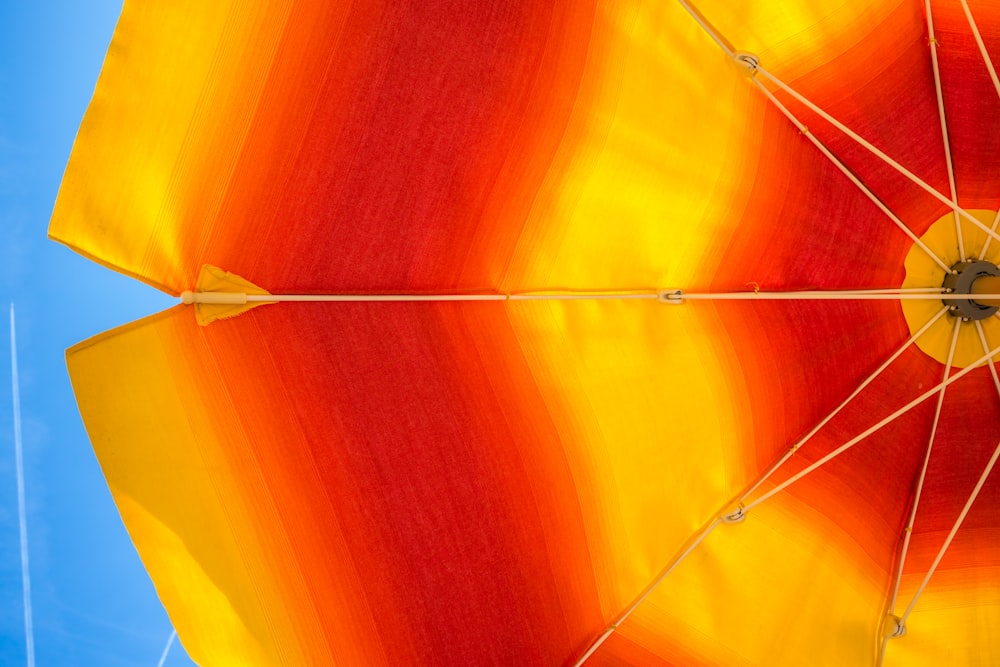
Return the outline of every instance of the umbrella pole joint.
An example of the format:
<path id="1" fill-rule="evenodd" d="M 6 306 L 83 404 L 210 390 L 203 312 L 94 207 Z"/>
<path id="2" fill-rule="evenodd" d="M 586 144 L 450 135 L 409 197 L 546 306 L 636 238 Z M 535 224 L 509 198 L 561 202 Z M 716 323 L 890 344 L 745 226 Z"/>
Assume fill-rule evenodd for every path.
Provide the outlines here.
<path id="1" fill-rule="evenodd" d="M 989 289 L 1000 287 L 1000 268 L 991 262 L 983 260 L 960 261 L 952 267 L 952 272 L 946 275 L 942 286 L 948 294 L 959 295 L 965 298 L 952 298 L 944 299 L 944 303 L 949 306 L 952 315 L 961 317 L 966 321 L 977 321 L 992 316 L 999 311 L 1000 302 L 986 297 Z M 976 295 L 985 295 L 977 300 Z"/>

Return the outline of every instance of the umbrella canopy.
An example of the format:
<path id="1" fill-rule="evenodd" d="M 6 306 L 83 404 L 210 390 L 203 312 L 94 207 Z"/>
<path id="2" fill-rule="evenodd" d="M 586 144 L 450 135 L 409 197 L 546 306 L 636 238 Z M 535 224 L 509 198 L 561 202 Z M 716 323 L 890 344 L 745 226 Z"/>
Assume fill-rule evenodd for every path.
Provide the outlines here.
<path id="1" fill-rule="evenodd" d="M 280 303 L 247 310 L 241 297 L 185 297 L 228 302 L 180 306 L 81 343 L 67 354 L 80 409 L 122 517 L 189 654 L 201 664 L 720 664 L 995 664 L 989 636 L 1000 620 L 999 485 L 986 478 L 1000 434 L 999 388 L 988 354 L 1000 341 L 995 321 L 950 315 L 939 294 L 947 273 L 964 260 L 992 261 L 1000 100 L 981 52 L 1000 53 L 1000 7 L 974 5 L 975 32 L 961 4 L 905 1 L 755 4 L 684 3 L 198 2 L 127 3 L 64 178 L 49 234 L 105 265 L 171 292 L 368 295 L 331 303 Z M 771 292 L 874 290 L 891 294 L 792 300 L 764 299 Z M 698 298 L 735 290 L 737 301 Z"/>

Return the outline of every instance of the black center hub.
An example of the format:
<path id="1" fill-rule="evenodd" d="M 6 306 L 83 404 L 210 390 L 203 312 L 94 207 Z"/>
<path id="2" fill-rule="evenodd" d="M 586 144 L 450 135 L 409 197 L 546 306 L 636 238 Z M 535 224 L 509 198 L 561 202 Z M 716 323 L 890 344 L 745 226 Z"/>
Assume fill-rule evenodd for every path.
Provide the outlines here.
<path id="1" fill-rule="evenodd" d="M 998 311 L 998 307 L 978 304 L 973 298 L 969 298 L 972 294 L 972 284 L 979 278 L 985 276 L 1000 276 L 1000 269 L 991 262 L 979 260 L 958 262 L 952 268 L 953 273 L 947 274 L 942 286 L 951 293 L 942 302 L 951 308 L 950 314 L 973 320 L 981 320 L 991 316 Z"/>

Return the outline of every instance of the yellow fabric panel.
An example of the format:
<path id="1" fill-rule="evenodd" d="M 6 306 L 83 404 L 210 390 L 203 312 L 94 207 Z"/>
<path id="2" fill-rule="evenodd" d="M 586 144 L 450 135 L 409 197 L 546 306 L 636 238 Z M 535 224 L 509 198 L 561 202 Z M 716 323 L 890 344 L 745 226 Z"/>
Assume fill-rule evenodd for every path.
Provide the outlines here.
<path id="1" fill-rule="evenodd" d="M 505 278 L 504 287 L 628 287 L 685 285 L 706 278 L 700 263 L 740 209 L 740 202 L 730 203 L 742 164 L 757 141 L 754 126 L 763 103 L 724 56 L 705 49 L 703 33 L 677 3 L 619 2 L 602 17 L 608 22 L 606 42 L 594 47 L 578 95 L 579 100 L 554 163 L 561 169 L 553 169 L 534 205 Z M 697 69 L 678 65 L 697 62 Z"/>
<path id="2" fill-rule="evenodd" d="M 211 619 L 217 636 L 226 638 L 222 646 L 203 647 L 185 644 L 190 654 L 212 663 L 259 663 L 272 647 L 259 646 L 259 639 L 269 636 L 258 631 L 266 622 L 262 615 L 247 618 L 246 611 L 256 607 L 248 600 L 254 596 L 253 573 L 246 567 L 232 567 L 242 561 L 236 545 L 218 527 L 230 521 L 228 514 L 241 508 L 225 508 L 222 499 L 233 494 L 223 487 L 225 476 L 211 478 L 204 469 L 226 464 L 211 458 L 215 448 L 194 438 L 192 421 L 204 428 L 212 423 L 207 406 L 196 399 L 181 405 L 172 391 L 181 369 L 163 348 L 162 323 L 192 316 L 187 309 L 179 307 L 78 344 L 66 354 L 80 410 L 116 503 L 148 570 L 157 573 L 156 588 L 168 612 L 187 598 L 199 598 L 210 611 L 196 621 Z M 201 517 L 195 531 L 218 538 L 212 548 L 192 554 L 184 536 L 175 534 L 170 517 Z M 175 495 L 167 505 L 159 501 L 159 471 L 165 467 L 189 471 L 174 482 L 188 491 L 179 507 Z M 119 388 L 130 386 L 129 376 L 141 376 L 151 389 L 163 388 L 156 402 Z M 172 619 L 180 637 L 197 636 L 184 626 L 197 620 L 178 615 Z M 141 434 L 143 448 L 122 447 L 120 443 L 134 441 Z M 123 420 L 107 419 L 107 414 L 128 415 Z M 239 591 L 231 601 L 223 590 Z M 230 581 L 215 582 L 220 575 Z"/>
<path id="3" fill-rule="evenodd" d="M 609 621 L 637 596 L 690 536 L 746 483 L 743 444 L 752 425 L 742 393 L 730 379 L 740 377 L 739 362 L 718 332 L 714 309 L 677 307 L 647 301 L 612 302 L 512 302 L 510 316 L 534 376 L 567 449 L 578 485 L 587 485 L 580 495 L 585 514 L 594 521 L 589 543 L 599 576 L 608 573 L 612 578 L 598 581 L 605 613 Z"/>
<path id="4" fill-rule="evenodd" d="M 93 98 L 77 136 L 50 225 L 49 234 L 92 259 L 176 295 L 193 284 L 198 268 L 184 263 L 207 239 L 214 217 L 250 124 L 254 103 L 226 104 L 229 98 L 259 95 L 280 31 L 272 29 L 285 21 L 291 3 L 198 2 L 178 0 L 169 2 L 129 3 L 122 15 Z M 128 235 L 102 232 L 102 217 L 111 214 L 130 223 Z M 217 54 L 206 60 L 205 52 Z"/>
<path id="5" fill-rule="evenodd" d="M 284 427 L 279 434 L 258 423 L 252 438 L 240 429 L 242 406 L 232 404 L 219 382 L 200 382 L 197 376 L 210 377 L 216 365 L 190 309 L 180 306 L 80 343 L 66 353 L 80 409 L 93 445 L 124 522 L 189 655 L 201 665 L 320 664 L 358 664 L 374 656 L 367 652 L 363 660 L 352 642 L 320 645 L 303 637 L 324 637 L 313 607 L 305 566 L 276 524 L 314 521 L 313 514 L 326 512 L 322 499 L 303 497 L 303 481 L 309 478 L 311 461 L 303 447 L 289 447 L 280 451 L 281 467 L 261 457 L 253 442 L 289 442 L 297 436 Z M 345 550 L 342 537 L 328 531 L 316 538 L 324 559 L 338 561 Z M 348 565 L 340 569 L 338 590 L 354 599 L 361 595 Z M 361 640 L 373 633 L 370 623 L 344 617 L 339 626 Z M 253 384 L 272 406 L 281 395 L 275 386 Z M 260 472 L 266 466 L 272 473 L 266 483 Z"/>

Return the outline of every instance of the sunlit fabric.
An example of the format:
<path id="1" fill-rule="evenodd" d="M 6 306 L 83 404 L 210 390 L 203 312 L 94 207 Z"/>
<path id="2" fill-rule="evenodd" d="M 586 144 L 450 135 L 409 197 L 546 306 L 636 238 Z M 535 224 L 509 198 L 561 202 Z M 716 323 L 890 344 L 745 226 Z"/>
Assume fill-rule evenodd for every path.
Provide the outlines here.
<path id="1" fill-rule="evenodd" d="M 908 339 L 914 327 L 895 301 L 661 303 L 655 300 L 270 304 L 199 327 L 192 307 L 182 306 L 81 343 L 67 357 L 85 425 L 126 525 L 188 653 L 201 664 L 374 665 L 574 664 L 713 520 Z M 765 97 L 677 2 L 174 2 L 128 2 L 66 172 L 50 228 L 51 237 L 100 262 L 174 294 L 193 289 L 204 264 L 223 268 L 271 293 L 427 294 L 670 289 L 727 291 L 888 288 L 904 284 L 912 242 Z M 732 523 L 713 529 L 589 658 L 594 665 L 864 665 L 876 662 L 903 535 L 931 432 L 936 395 Z M 923 5 L 913 1 L 734 3 L 705 0 L 697 8 L 732 43 L 944 194 L 948 186 Z M 888 642 L 884 665 L 1000 664 L 992 639 L 1000 619 L 1000 482 L 990 479 L 907 623 L 907 635 Z M 947 388 L 896 607 L 907 606 L 1000 438 L 1000 396 L 985 366 Z M 996 212 L 1000 102 L 958 5 L 933 7 L 960 204 Z M 913 346 L 759 488 L 765 493 L 943 381 L 942 362 Z M 920 237 L 949 210 L 780 90 L 777 97 Z M 1000 8 L 972 5 L 989 50 L 1000 54 Z M 910 318 L 922 325 L 942 304 L 936 301 Z M 974 359 L 976 337 L 962 343 Z"/>

